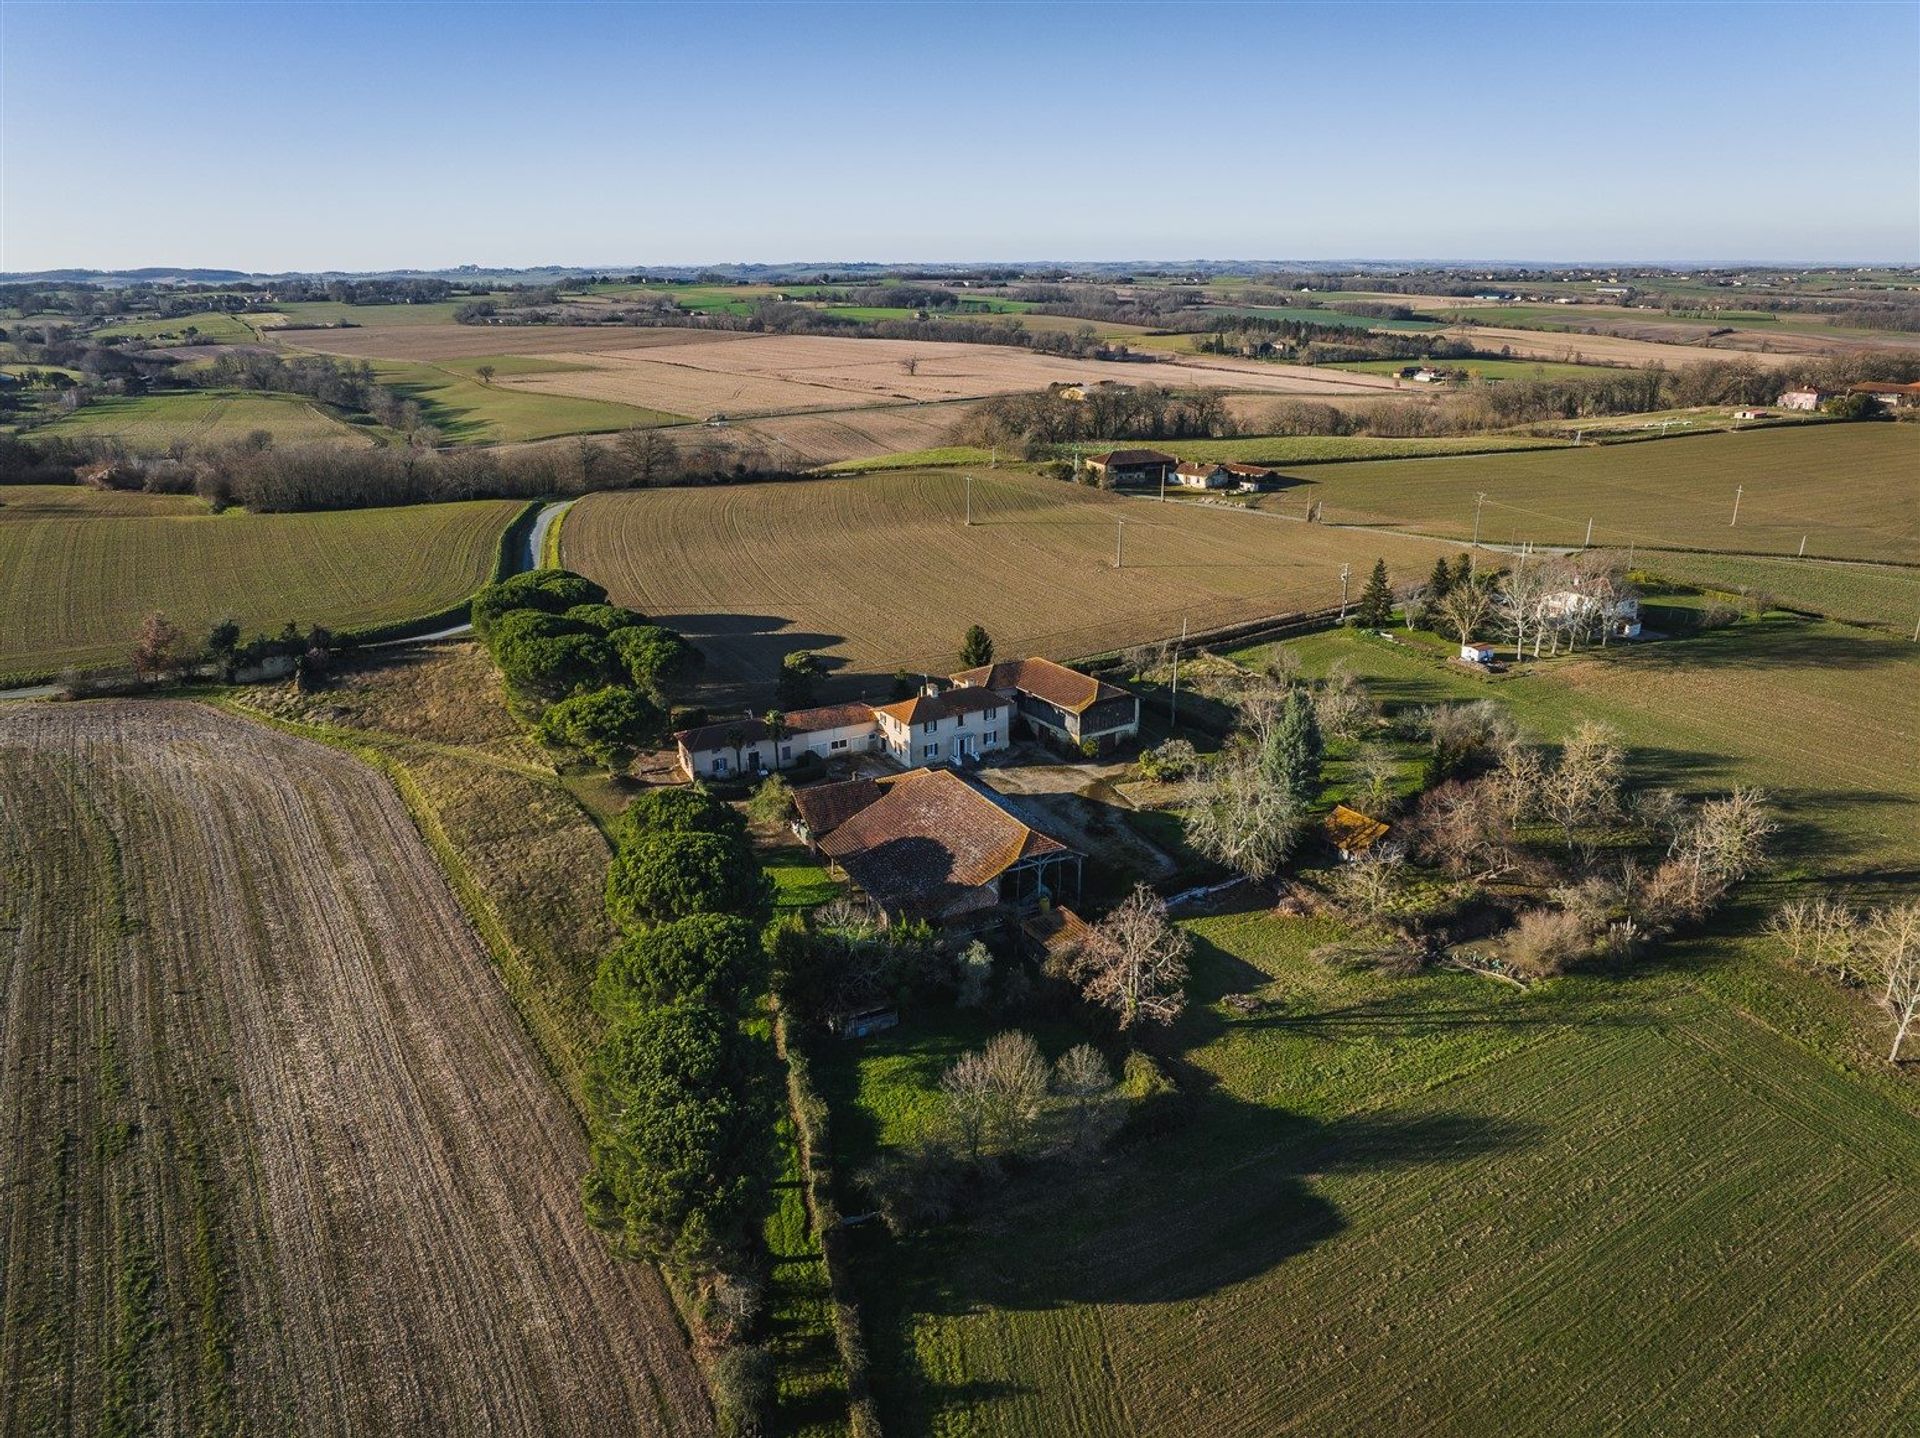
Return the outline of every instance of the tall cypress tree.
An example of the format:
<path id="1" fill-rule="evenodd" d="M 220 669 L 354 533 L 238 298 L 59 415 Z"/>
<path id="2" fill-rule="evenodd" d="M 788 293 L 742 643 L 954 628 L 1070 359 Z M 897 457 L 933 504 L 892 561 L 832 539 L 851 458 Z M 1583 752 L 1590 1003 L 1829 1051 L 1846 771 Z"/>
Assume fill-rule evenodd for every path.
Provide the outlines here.
<path id="1" fill-rule="evenodd" d="M 1453 578 L 1444 556 L 1436 556 L 1434 567 L 1427 584 L 1429 605 L 1435 604 L 1449 593 L 1453 585 Z"/>
<path id="2" fill-rule="evenodd" d="M 1282 786 L 1298 804 L 1309 803 L 1319 791 L 1324 744 L 1310 694 L 1303 686 L 1296 686 L 1290 691 L 1284 710 L 1269 740 L 1262 762 L 1270 780 Z"/>
<path id="3" fill-rule="evenodd" d="M 1391 623 L 1393 603 L 1387 567 L 1383 559 L 1377 559 L 1359 602 L 1356 619 L 1360 627 L 1370 629 L 1383 629 Z"/>

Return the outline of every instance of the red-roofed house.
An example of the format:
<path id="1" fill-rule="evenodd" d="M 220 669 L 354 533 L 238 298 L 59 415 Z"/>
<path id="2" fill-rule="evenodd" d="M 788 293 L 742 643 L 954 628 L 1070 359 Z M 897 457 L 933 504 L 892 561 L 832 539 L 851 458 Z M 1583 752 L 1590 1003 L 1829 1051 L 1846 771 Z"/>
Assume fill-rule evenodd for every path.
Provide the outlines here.
<path id="1" fill-rule="evenodd" d="M 890 918 L 923 918 L 938 925 L 979 921 L 1003 905 L 1025 913 L 1045 900 L 1054 903 L 1078 899 L 1082 856 L 1060 841 L 1030 826 L 991 790 L 947 768 L 910 773 L 886 782 L 883 795 L 865 803 L 818 842 L 818 848 Z"/>
<path id="2" fill-rule="evenodd" d="M 1044 735 L 1075 747 L 1089 740 L 1103 750 L 1138 735 L 1140 702 L 1133 693 L 1083 674 L 1048 659 L 1034 657 L 975 668 L 950 676 L 961 692 L 983 690 L 1003 696 L 1016 707 L 1020 717 Z"/>

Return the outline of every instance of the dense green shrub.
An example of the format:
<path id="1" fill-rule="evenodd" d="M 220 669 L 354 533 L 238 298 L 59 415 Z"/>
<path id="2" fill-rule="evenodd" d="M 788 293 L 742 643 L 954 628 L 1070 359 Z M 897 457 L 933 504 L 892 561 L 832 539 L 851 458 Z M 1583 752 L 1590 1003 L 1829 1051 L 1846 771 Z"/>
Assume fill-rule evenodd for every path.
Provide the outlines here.
<path id="1" fill-rule="evenodd" d="M 617 631 L 648 626 L 645 616 L 636 611 L 605 603 L 588 603 L 573 606 L 564 612 L 564 618 L 610 636 Z"/>
<path id="2" fill-rule="evenodd" d="M 654 788 L 635 797 L 615 823 L 613 836 L 616 846 L 627 846 L 662 834 L 712 834 L 743 842 L 746 832 L 745 822 L 736 811 L 706 791 L 695 788 Z"/>
<path id="3" fill-rule="evenodd" d="M 486 640 L 494 624 L 501 616 L 518 610 L 533 610 L 557 615 L 577 606 L 602 604 L 606 598 L 604 587 L 564 569 L 535 569 L 486 586 L 474 596 L 469 615 L 476 634 Z"/>
<path id="4" fill-rule="evenodd" d="M 735 1013 L 766 988 L 767 964 L 759 929 L 748 920 L 732 915 L 702 912 L 636 932 L 603 957 L 595 987 L 595 1004 L 611 1019 L 636 1008 L 691 1002 Z"/>
<path id="5" fill-rule="evenodd" d="M 693 914 L 731 913 L 764 922 L 772 903 L 771 886 L 744 840 L 710 833 L 661 834 L 619 847 L 607 879 L 607 907 L 615 922 L 629 928 L 670 921 Z"/>
<path id="6" fill-rule="evenodd" d="M 664 720 L 662 712 L 648 698 L 632 690 L 612 687 L 559 700 L 542 715 L 538 727 L 539 738 L 547 745 L 577 749 L 612 771 L 626 766 L 637 747 L 659 738 Z"/>
<path id="7" fill-rule="evenodd" d="M 677 632 L 656 625 L 639 624 L 615 629 L 609 637 L 632 682 L 664 706 L 670 702 L 671 696 L 697 672 L 704 657 Z"/>
<path id="8" fill-rule="evenodd" d="M 555 614 L 530 609 L 505 612 L 493 621 L 486 641 L 495 663 L 510 683 L 547 695 L 563 695 L 602 686 L 616 674 L 616 659 L 606 639 L 582 625 Z"/>
<path id="9" fill-rule="evenodd" d="M 599 1222 L 619 1228 L 641 1251 L 655 1258 L 700 1264 L 719 1264 L 744 1247 L 765 1172 L 766 1123 L 762 1105 L 755 1103 L 754 1049 L 731 1016 L 694 1004 L 679 1004 L 633 1012 L 613 1028 L 597 1052 L 589 1084 L 595 1119 L 592 1165 L 583 1191 L 590 1214 Z"/>

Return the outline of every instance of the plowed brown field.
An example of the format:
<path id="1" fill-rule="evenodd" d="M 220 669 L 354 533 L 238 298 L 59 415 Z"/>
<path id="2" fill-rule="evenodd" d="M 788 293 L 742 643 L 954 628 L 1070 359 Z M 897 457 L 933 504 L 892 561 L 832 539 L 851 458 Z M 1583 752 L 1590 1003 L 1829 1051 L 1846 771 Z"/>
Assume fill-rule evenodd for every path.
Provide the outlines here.
<path id="1" fill-rule="evenodd" d="M 651 1269 L 616 1261 L 579 1215 L 582 1138 L 448 887 L 388 783 L 344 754 L 187 703 L 20 705 L 0 710 L 0 1228 L 6 1260 L 0 1347 L 0 1433 L 704 1433 L 705 1400 L 667 1299 Z"/>

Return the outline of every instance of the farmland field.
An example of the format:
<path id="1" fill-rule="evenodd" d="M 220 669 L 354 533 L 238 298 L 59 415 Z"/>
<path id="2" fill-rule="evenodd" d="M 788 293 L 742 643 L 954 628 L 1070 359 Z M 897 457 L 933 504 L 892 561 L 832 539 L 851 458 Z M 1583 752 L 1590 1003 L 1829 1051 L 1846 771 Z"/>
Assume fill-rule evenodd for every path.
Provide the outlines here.
<path id="1" fill-rule="evenodd" d="M 66 438 L 111 439 L 138 453 L 165 453 L 173 444 L 243 439 L 254 431 L 264 430 L 279 444 L 333 443 L 364 446 L 375 442 L 371 434 L 339 419 L 312 401 L 292 396 L 226 391 L 193 391 L 98 399 L 36 432 Z"/>
<path id="2" fill-rule="evenodd" d="M 499 538 L 521 505 L 501 500 L 336 512 L 252 515 L 236 511 L 216 516 L 193 497 L 102 493 L 77 487 L 19 486 L 0 491 L 0 674 L 49 674 L 68 664 L 93 667 L 124 664 L 144 614 L 160 608 L 197 640 L 220 618 L 233 617 L 250 632 L 277 630 L 287 621 L 346 629 L 430 615 L 457 604 L 493 577 Z"/>
<path id="3" fill-rule="evenodd" d="M 1354 566 L 1353 595 L 1377 556 L 1397 570 L 1424 572 L 1444 546 L 1420 539 L 1328 529 L 1284 520 L 1105 494 L 1065 483 L 1010 474 L 979 476 L 974 486 L 974 526 L 963 527 L 964 477 L 952 472 L 906 472 L 790 483 L 595 494 L 580 500 L 562 528 L 563 562 L 607 585 L 614 597 L 690 634 L 708 654 L 714 677 L 749 686 L 770 681 L 784 652 L 817 649 L 858 682 L 905 668 L 947 672 L 966 624 L 985 624 L 1005 653 L 1070 656 L 1177 634 L 1184 618 L 1195 629 L 1338 603 L 1342 563 Z M 1125 568 L 1113 568 L 1117 520 L 1125 520 Z"/>
<path id="4" fill-rule="evenodd" d="M 1481 533 L 1490 542 L 1581 543 L 1590 516 L 1595 544 L 1662 546 L 1795 555 L 1804 534 L 1809 556 L 1897 561 L 1920 561 L 1920 427 L 1885 423 L 1774 428 L 1600 448 L 1398 463 L 1318 466 L 1304 476 L 1330 521 L 1393 525 L 1466 539 L 1473 534 L 1475 494 L 1487 493 Z M 1737 527 L 1731 524 L 1735 486 L 1743 486 Z"/>
<path id="5" fill-rule="evenodd" d="M 1709 360 L 1721 361 L 1737 357 L 1765 366 L 1786 367 L 1804 357 L 1782 351 L 1793 347 L 1776 345 L 1773 353 L 1757 353 L 1747 349 L 1701 343 L 1672 343 L 1617 335 L 1523 329 L 1476 324 L 1444 330 L 1445 337 L 1464 340 L 1483 350 L 1503 350 L 1517 356 L 1576 363 L 1625 365 L 1634 367 L 1675 366 Z M 1810 351 L 1821 347 L 1808 342 L 1803 348 Z"/>
<path id="6" fill-rule="evenodd" d="M 161 318 L 157 316 L 107 325 L 96 332 L 100 338 L 131 338 L 208 344 L 257 342 L 254 325 L 273 322 L 279 317 L 271 315 L 255 315 L 244 318 L 221 310 Z"/>
<path id="7" fill-rule="evenodd" d="M 1406 979 L 1327 966 L 1309 955 L 1340 932 L 1329 922 L 1278 918 L 1260 906 L 1187 920 L 1197 944 L 1189 1009 L 1163 1044 L 1191 1074 L 1195 1108 L 1171 1133 L 1136 1142 L 1090 1175 L 1014 1177 L 983 1216 L 930 1237 L 896 1242 L 871 1229 L 860 1239 L 858 1267 L 889 1433 L 1223 1435 L 1540 1432 L 1890 1434 L 1920 1422 L 1920 1380 L 1907 1357 L 1920 1331 L 1920 1086 L 1883 1065 L 1884 1033 L 1863 998 L 1786 969 L 1764 944 L 1727 935 L 1688 939 L 1631 977 L 1571 977 L 1525 992 L 1444 970 Z M 1637 775 L 1697 792 L 1743 781 L 1768 785 L 1785 821 L 1783 871 L 1737 903 L 1726 933 L 1751 934 L 1782 884 L 1847 885 L 1864 898 L 1907 884 L 1920 858 L 1920 737 L 1907 696 L 1920 684 L 1914 646 L 1830 625 L 1776 618 L 1679 642 L 1598 653 L 1490 685 L 1416 649 L 1343 632 L 1290 641 L 1311 675 L 1341 664 L 1391 704 L 1492 696 L 1541 737 L 1596 716 L 1621 730 Z M 999 1025 L 944 1010 L 827 1057 L 842 1173 L 910 1133 L 912 1115 L 943 1068 Z M 1242 991 L 1269 1001 L 1250 1017 L 1219 1001 Z"/>
<path id="8" fill-rule="evenodd" d="M 705 1400 L 667 1298 L 651 1269 L 618 1261 L 578 1214 L 581 1135 L 440 872 L 388 782 L 345 755 L 195 705 L 16 705 L 0 715 L 0 873 L 7 875 L 0 957 L 7 1083 L 0 1087 L 0 1130 L 7 1144 L 0 1431 L 15 1432 L 697 1432 L 706 1429 Z"/>
<path id="9" fill-rule="evenodd" d="M 451 442 L 522 442 L 582 433 L 600 433 L 681 422 L 684 416 L 624 403 L 558 395 L 532 394 L 514 386 L 514 375 L 528 382 L 569 374 L 580 366 L 549 359 L 532 367 L 512 364 L 513 357 L 485 357 L 499 368 L 500 377 L 488 384 L 462 369 L 476 369 L 481 360 L 457 369 L 424 362 L 377 361 L 373 364 L 378 381 L 421 406 L 423 418 Z"/>

